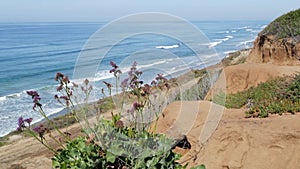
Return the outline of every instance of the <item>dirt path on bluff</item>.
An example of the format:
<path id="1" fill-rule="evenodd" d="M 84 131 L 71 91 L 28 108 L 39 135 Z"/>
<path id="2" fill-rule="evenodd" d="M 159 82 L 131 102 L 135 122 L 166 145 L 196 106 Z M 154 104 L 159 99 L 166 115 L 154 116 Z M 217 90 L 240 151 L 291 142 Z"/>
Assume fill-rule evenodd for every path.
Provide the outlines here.
<path id="1" fill-rule="evenodd" d="M 192 146 L 191 150 L 175 149 L 184 154 L 181 160 L 182 163 L 189 162 L 190 167 L 199 164 L 205 164 L 208 169 L 239 169 L 243 168 L 256 169 L 263 169 L 267 168 L 278 169 L 287 168 L 291 169 L 300 168 L 300 114 L 292 115 L 272 115 L 268 118 L 262 119 L 248 119 L 244 118 L 244 110 L 240 109 L 224 109 L 222 118 L 219 123 L 217 129 L 212 134 L 210 138 L 203 143 L 200 136 L 205 132 L 202 128 L 212 120 L 207 120 L 208 114 L 214 112 L 210 110 L 216 105 L 207 101 L 202 101 L 198 102 L 174 102 L 166 109 L 164 117 L 159 120 L 158 125 L 160 132 L 178 131 L 177 128 L 186 128 L 187 125 L 192 125 L 192 128 L 187 132 L 181 131 L 175 133 L 180 134 L 186 134 L 188 139 Z M 188 116 L 191 112 L 195 111 L 195 105 L 198 105 L 199 111 L 195 120 L 190 121 L 190 124 L 184 122 L 179 125 L 181 118 L 175 118 L 183 115 Z"/>

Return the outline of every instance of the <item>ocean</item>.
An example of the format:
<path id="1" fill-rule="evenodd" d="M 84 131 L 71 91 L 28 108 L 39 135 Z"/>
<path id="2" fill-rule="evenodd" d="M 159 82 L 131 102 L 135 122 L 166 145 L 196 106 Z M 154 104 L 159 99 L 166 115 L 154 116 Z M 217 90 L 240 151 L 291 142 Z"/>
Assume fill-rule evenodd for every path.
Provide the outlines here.
<path id="1" fill-rule="evenodd" d="M 57 83 L 54 79 L 56 72 L 62 72 L 72 78 L 76 61 L 88 39 L 98 30 L 107 24 L 106 22 L 100 22 L 98 23 L 0 23 L 0 121 L 0 136 L 3 136 L 16 129 L 17 125 L 17 119 L 21 116 L 25 118 L 33 117 L 35 122 L 40 121 L 42 118 L 38 113 L 32 110 L 32 100 L 26 93 L 27 90 L 37 90 L 41 95 L 43 107 L 48 115 L 52 115 L 61 111 L 62 109 L 61 105 L 57 103 L 53 96 L 58 93 L 56 92 Z M 126 73 L 133 61 L 137 61 L 139 67 L 145 71 L 145 78 L 150 81 L 155 71 L 151 69 L 169 71 L 173 77 L 188 70 L 183 67 L 171 58 L 166 57 L 172 53 L 182 60 L 187 60 L 195 68 L 203 68 L 204 64 L 195 64 L 188 58 L 194 53 L 181 42 L 176 39 L 161 35 L 145 34 L 126 38 L 114 46 L 100 64 L 96 72 L 93 80 L 95 83 L 94 91 L 100 93 L 101 87 L 101 80 L 109 80 L 113 77 L 109 72 L 110 67 L 109 62 L 114 61 L 122 65 L 122 71 Z M 228 53 L 242 49 L 252 47 L 253 42 L 257 35 L 268 23 L 268 21 L 200 21 L 191 23 L 203 32 L 210 41 L 204 44 L 199 44 L 206 48 L 214 49 L 220 58 L 225 57 Z M 163 50 L 166 55 L 162 57 L 159 52 L 145 55 L 150 57 L 143 57 L 143 53 L 144 49 L 152 49 L 156 51 Z M 217 61 L 211 59 L 206 55 L 205 65 L 211 65 Z M 130 60 L 126 60 L 134 51 L 138 51 Z M 96 95 L 92 100 L 97 100 L 100 96 Z M 172 66 L 166 68 L 167 63 Z M 72 79 L 75 81 L 79 79 Z"/>

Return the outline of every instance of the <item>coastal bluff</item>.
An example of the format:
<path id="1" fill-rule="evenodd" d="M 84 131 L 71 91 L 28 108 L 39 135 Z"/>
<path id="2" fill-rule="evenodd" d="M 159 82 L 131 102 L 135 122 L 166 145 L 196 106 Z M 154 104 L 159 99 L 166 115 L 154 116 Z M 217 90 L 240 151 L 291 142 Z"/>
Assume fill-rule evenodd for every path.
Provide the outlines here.
<path id="1" fill-rule="evenodd" d="M 271 63 L 277 65 L 300 65 L 300 9 L 293 11 L 281 16 L 273 21 L 266 27 L 265 27 L 263 31 L 258 34 L 258 36 L 254 42 L 254 46 L 247 59 L 247 63 Z"/>

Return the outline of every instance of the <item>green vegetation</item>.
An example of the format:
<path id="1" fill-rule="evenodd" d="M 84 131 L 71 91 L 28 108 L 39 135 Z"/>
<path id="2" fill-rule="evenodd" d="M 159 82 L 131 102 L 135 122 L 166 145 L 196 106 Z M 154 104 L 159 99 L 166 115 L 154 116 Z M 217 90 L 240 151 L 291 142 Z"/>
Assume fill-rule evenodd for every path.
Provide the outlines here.
<path id="1" fill-rule="evenodd" d="M 205 169 L 207 168 L 203 165 L 199 165 L 199 166 L 192 167 L 189 169 Z"/>
<path id="2" fill-rule="evenodd" d="M 0 137 L 0 147 L 4 145 L 6 145 L 9 140 L 8 136 L 4 136 L 6 137 Z"/>
<path id="3" fill-rule="evenodd" d="M 281 16 L 268 25 L 261 33 L 261 35 L 267 35 L 265 36 L 271 35 L 275 36 L 276 39 L 279 39 L 292 37 L 299 36 L 300 34 L 300 9 L 293 11 Z"/>
<path id="4" fill-rule="evenodd" d="M 221 70 L 213 71 L 207 71 L 204 69 L 201 70 L 197 70 L 191 71 L 196 74 L 195 75 L 194 79 L 196 78 L 200 78 L 195 85 L 194 85 L 190 88 L 181 92 L 181 93 L 176 96 L 175 100 L 182 100 L 189 101 L 200 100 L 204 100 L 205 97 L 209 90 L 211 86 L 218 78 L 221 72 Z"/>
<path id="5" fill-rule="evenodd" d="M 242 64 L 246 62 L 247 55 L 243 54 L 243 53 L 248 51 L 251 49 L 243 49 L 241 50 L 229 53 L 227 57 L 223 58 L 221 62 L 224 67 L 230 66 L 231 65 L 235 65 Z"/>
<path id="6" fill-rule="evenodd" d="M 64 169 L 71 168 L 89 169 L 108 168 L 173 168 L 177 169 L 186 168 L 187 164 L 184 166 L 177 162 L 181 155 L 171 151 L 174 147 L 179 146 L 177 140 L 174 140 L 162 134 L 155 134 L 156 125 L 158 120 L 158 113 L 163 109 L 162 105 L 166 105 L 165 99 L 158 102 L 159 98 L 158 94 L 168 93 L 171 86 L 177 84 L 169 84 L 169 81 L 162 74 L 158 74 L 156 78 L 150 84 L 145 84 L 140 79 L 142 72 L 136 69 L 137 63 L 135 62 L 128 73 L 128 78 L 126 78 L 120 83 L 120 76 L 122 72 L 114 62 L 110 62 L 113 69 L 109 71 L 115 76 L 116 95 L 112 96 L 112 84 L 103 81 L 110 95 L 94 104 L 89 104 L 88 99 L 93 88 L 87 79 L 80 85 L 75 83 L 71 83 L 67 76 L 58 72 L 55 79 L 59 84 L 56 90 L 60 93 L 54 96 L 57 101 L 64 106 L 67 113 L 65 116 L 51 119 L 47 116 L 42 107 L 41 98 L 37 91 L 26 91 L 33 101 L 33 109 L 44 117 L 46 122 L 40 124 L 32 125 L 33 118 L 19 118 L 17 132 L 22 133 L 33 137 L 47 148 L 55 154 L 52 160 L 52 167 Z M 77 136 L 71 138 L 72 133 L 63 127 L 67 126 L 71 123 L 79 122 L 84 125 L 82 136 Z M 111 115 L 110 119 L 104 118 L 103 113 L 111 111 Z M 72 93 L 80 93 L 77 95 L 83 97 L 84 103 L 78 101 L 78 97 Z M 92 126 L 90 117 L 94 114 L 96 121 Z M 200 76 L 204 72 L 194 72 L 195 76 Z M 54 140 L 55 146 L 48 140 L 50 139 Z M 203 169 L 203 165 L 194 167 Z M 118 92 L 118 87 L 121 87 L 121 92 Z M 103 88 L 102 93 L 106 96 Z M 117 111 L 115 115 L 112 111 Z"/>
<path id="7" fill-rule="evenodd" d="M 117 118 L 112 120 L 102 120 L 93 130 L 87 131 L 89 138 L 78 137 L 67 144 L 66 148 L 58 151 L 52 159 L 53 167 L 62 169 L 67 168 L 83 168 L 81 169 L 90 168 L 172 168 L 177 169 L 185 167 L 176 162 L 176 161 L 180 159 L 180 154 L 173 153 L 170 146 L 172 143 L 172 139 L 160 134 L 151 134 L 146 131 L 140 132 L 129 127 L 121 127 L 117 125 L 121 120 Z M 102 138 L 98 141 L 95 141 L 94 137 Z"/>
<path id="8" fill-rule="evenodd" d="M 246 117 L 267 117 L 270 113 L 272 114 L 293 113 L 300 112 L 300 74 L 288 77 L 282 77 L 267 81 L 267 82 L 259 84 L 257 87 L 253 87 L 245 91 L 239 92 L 235 94 L 231 94 L 227 96 L 225 106 L 228 108 L 240 108 L 244 106 L 248 109 L 246 113 Z"/>

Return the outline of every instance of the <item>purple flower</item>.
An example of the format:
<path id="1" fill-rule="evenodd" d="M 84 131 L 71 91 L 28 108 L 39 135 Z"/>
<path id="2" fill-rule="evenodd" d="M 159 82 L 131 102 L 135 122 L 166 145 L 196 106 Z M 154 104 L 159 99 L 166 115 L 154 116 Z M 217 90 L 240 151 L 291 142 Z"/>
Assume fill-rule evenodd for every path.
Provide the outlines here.
<path id="1" fill-rule="evenodd" d="M 115 69 L 119 68 L 118 67 L 115 62 L 111 61 L 110 60 L 110 65 Z"/>
<path id="2" fill-rule="evenodd" d="M 113 73 L 116 72 L 116 69 L 114 68 L 110 70 L 109 73 Z"/>
<path id="3" fill-rule="evenodd" d="M 33 132 L 34 131 L 39 134 L 40 138 L 41 138 L 41 142 L 43 143 L 44 137 L 45 132 L 48 131 L 50 131 L 46 128 L 41 124 L 42 125 L 39 125 L 33 128 Z"/>
<path id="4" fill-rule="evenodd" d="M 34 96 L 33 99 L 33 103 L 37 103 L 42 99 L 38 96 Z"/>
<path id="5" fill-rule="evenodd" d="M 129 78 L 125 78 L 121 83 L 121 87 L 123 88 L 127 87 L 127 85 Z"/>
<path id="6" fill-rule="evenodd" d="M 59 79 L 64 77 L 64 75 L 62 73 L 58 72 L 57 73 L 55 79 L 55 81 L 58 81 Z"/>
<path id="7" fill-rule="evenodd" d="M 18 120 L 18 126 L 16 130 L 18 131 L 22 131 L 25 127 L 26 128 L 25 122 L 28 123 L 29 126 L 30 124 L 31 123 L 33 119 L 31 118 L 23 119 L 23 117 L 19 117 Z"/>
<path id="8" fill-rule="evenodd" d="M 163 74 L 161 73 L 156 75 L 158 76 L 155 78 L 157 81 L 166 81 L 167 80 L 164 76 L 163 78 Z"/>
<path id="9" fill-rule="evenodd" d="M 64 78 L 64 74 L 63 74 L 59 72 L 57 72 L 54 80 L 57 81 L 62 78 Z"/>
<path id="10" fill-rule="evenodd" d="M 59 99 L 61 99 L 65 100 L 67 106 L 69 106 L 70 100 L 71 99 L 67 96 L 60 96 Z"/>
<path id="11" fill-rule="evenodd" d="M 15 130 L 19 131 L 22 131 L 25 126 L 24 123 L 23 117 L 19 117 L 18 120 L 18 128 Z"/>
<path id="12" fill-rule="evenodd" d="M 21 126 L 22 125 L 24 121 L 23 122 L 23 117 L 19 117 L 18 120 L 18 125 Z"/>
<path id="13" fill-rule="evenodd" d="M 89 80 L 87 79 L 86 78 L 84 82 L 87 86 L 89 84 Z"/>
<path id="14" fill-rule="evenodd" d="M 34 108 L 38 107 L 42 107 L 42 103 L 41 105 L 38 101 L 37 103 L 34 103 L 33 110 L 37 110 Z"/>
<path id="15" fill-rule="evenodd" d="M 70 99 L 66 96 L 60 96 L 60 99 L 68 100 Z"/>
<path id="16" fill-rule="evenodd" d="M 106 88 L 110 88 L 109 89 L 113 86 L 111 84 L 105 81 L 102 82 L 108 87 Z"/>
<path id="17" fill-rule="evenodd" d="M 68 77 L 69 76 L 64 76 L 66 77 L 63 77 L 61 81 L 65 83 L 70 83 L 70 81 Z"/>
<path id="18" fill-rule="evenodd" d="M 31 96 L 32 96 L 33 102 L 34 104 L 33 109 L 35 110 L 36 107 L 40 107 L 43 105 L 38 102 L 42 99 L 38 96 L 40 95 L 36 92 L 38 91 L 27 91 L 27 94 Z"/>
<path id="19" fill-rule="evenodd" d="M 135 71 L 129 71 L 128 74 L 131 78 L 134 74 L 132 73 Z"/>
<path id="20" fill-rule="evenodd" d="M 138 76 L 142 75 L 143 72 L 139 71 L 136 71 L 136 75 Z"/>
<path id="21" fill-rule="evenodd" d="M 57 91 L 61 91 L 63 89 L 63 85 L 59 85 L 61 86 L 57 87 Z"/>
<path id="22" fill-rule="evenodd" d="M 117 69 L 120 67 L 118 66 L 117 66 L 115 62 L 111 61 L 110 64 L 110 65 L 114 68 L 109 71 L 110 73 L 114 73 L 114 76 L 117 77 L 117 74 L 121 74 L 122 73 L 121 70 Z"/>
<path id="23" fill-rule="evenodd" d="M 118 121 L 117 120 L 115 124 L 116 126 L 116 127 L 121 129 L 124 128 L 124 124 L 123 121 L 119 120 Z"/>
<path id="24" fill-rule="evenodd" d="M 44 126 L 41 124 L 33 128 L 33 132 L 34 131 L 38 133 L 45 132 L 43 130 Z"/>
<path id="25" fill-rule="evenodd" d="M 28 119 L 24 119 L 23 121 L 28 123 L 30 126 L 31 121 L 32 123 L 33 118 L 26 118 Z"/>
<path id="26" fill-rule="evenodd" d="M 134 71 L 135 71 L 137 66 L 137 62 L 135 60 L 134 63 L 132 65 L 131 70 Z"/>
<path id="27" fill-rule="evenodd" d="M 151 85 L 157 85 L 157 83 L 154 79 L 151 83 Z"/>
<path id="28" fill-rule="evenodd" d="M 35 96 L 39 96 L 40 95 L 36 92 L 38 91 L 27 91 L 27 94 L 31 96 L 32 96 L 33 99 Z"/>
<path id="29" fill-rule="evenodd" d="M 146 94 L 148 95 L 151 94 L 151 86 L 147 84 L 146 84 L 142 87 L 142 91 Z"/>
<path id="30" fill-rule="evenodd" d="M 133 102 L 133 109 L 136 110 L 137 110 L 143 107 L 143 105 L 139 103 L 135 102 L 134 104 Z"/>

